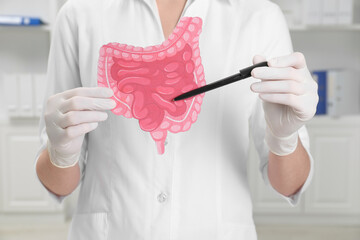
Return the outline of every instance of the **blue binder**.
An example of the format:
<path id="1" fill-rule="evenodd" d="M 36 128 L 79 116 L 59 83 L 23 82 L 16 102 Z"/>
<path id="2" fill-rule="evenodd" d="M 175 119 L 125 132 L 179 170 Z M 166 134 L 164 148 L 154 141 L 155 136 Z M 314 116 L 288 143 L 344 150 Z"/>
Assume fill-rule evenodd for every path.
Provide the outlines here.
<path id="1" fill-rule="evenodd" d="M 34 17 L 20 16 L 4 15 L 0 15 L 0 25 L 7 26 L 36 26 L 43 25 L 44 23 L 40 18 Z"/>
<path id="2" fill-rule="evenodd" d="M 323 115 L 327 114 L 327 71 L 315 71 L 311 74 L 313 74 L 314 80 L 316 80 L 318 84 L 318 88 L 319 102 L 317 106 L 316 115 Z"/>

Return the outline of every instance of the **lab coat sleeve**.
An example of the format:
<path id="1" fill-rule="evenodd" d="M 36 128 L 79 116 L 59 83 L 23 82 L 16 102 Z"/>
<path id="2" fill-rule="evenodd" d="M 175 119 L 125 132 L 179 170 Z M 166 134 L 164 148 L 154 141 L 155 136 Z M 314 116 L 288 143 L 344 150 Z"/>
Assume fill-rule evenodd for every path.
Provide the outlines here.
<path id="1" fill-rule="evenodd" d="M 265 184 L 270 186 L 270 188 L 287 201 L 288 201 L 291 206 L 296 206 L 298 203 L 302 194 L 306 190 L 310 183 L 314 172 L 314 166 L 313 159 L 310 153 L 309 137 L 305 126 L 298 130 L 299 137 L 301 142 L 308 154 L 310 159 L 310 172 L 305 182 L 299 191 L 290 197 L 284 196 L 275 190 L 270 183 L 268 176 L 268 159 L 269 149 L 265 141 L 265 132 L 266 124 L 261 100 L 257 96 L 250 119 L 250 129 L 258 155 L 260 159 L 260 170 Z M 263 47 L 262 52 L 258 53 L 263 55 L 268 59 L 289 54 L 292 52 L 292 46 L 289 31 L 287 27 L 285 19 L 279 7 L 273 4 L 268 19 L 264 19 L 263 29 L 264 33 L 262 45 Z"/>
<path id="2" fill-rule="evenodd" d="M 46 131 L 44 119 L 44 113 L 47 100 L 49 96 L 74 88 L 81 87 L 80 74 L 79 75 L 78 58 L 77 31 L 75 17 L 73 13 L 72 1 L 68 1 L 62 8 L 58 14 L 53 33 L 52 38 L 49 56 L 47 74 L 46 91 L 43 106 L 43 111 L 40 118 L 39 129 L 40 141 L 41 145 L 35 157 L 35 166 L 36 168 L 36 163 L 42 151 L 46 149 L 48 137 Z M 87 138 L 86 136 L 83 144 L 79 164 L 81 172 L 81 179 L 83 178 L 85 166 L 87 143 Z M 60 203 L 61 203 L 65 196 L 58 196 L 50 191 L 48 190 L 50 196 Z"/>

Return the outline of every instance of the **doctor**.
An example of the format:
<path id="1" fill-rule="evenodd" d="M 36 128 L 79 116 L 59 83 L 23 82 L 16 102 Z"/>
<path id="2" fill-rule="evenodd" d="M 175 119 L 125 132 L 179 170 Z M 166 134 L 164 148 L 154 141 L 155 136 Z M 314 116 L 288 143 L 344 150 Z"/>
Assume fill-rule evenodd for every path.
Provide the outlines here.
<path id="1" fill-rule="evenodd" d="M 68 0 L 59 13 L 53 35 L 49 60 L 47 94 L 44 112 L 40 125 L 42 147 L 37 155 L 36 172 L 41 182 L 59 202 L 82 183 L 76 212 L 72 220 L 69 239 L 82 240 L 126 239 L 181 240 L 256 240 L 256 232 L 252 216 L 252 207 L 246 171 L 250 133 L 260 157 L 260 170 L 266 184 L 292 205 L 296 205 L 311 180 L 313 160 L 309 153 L 309 140 L 304 124 L 314 116 L 318 100 L 316 83 L 312 79 L 302 54 L 293 52 L 288 30 L 279 7 L 267 0 Z M 210 83 L 235 73 L 242 68 L 267 59 L 270 66 L 253 69 L 252 78 L 206 93 L 197 120 L 187 132 L 168 133 L 164 154 L 159 154 L 149 133 L 140 129 L 138 121 L 113 114 L 110 110 L 116 106 L 111 89 L 97 87 L 97 75 L 99 50 L 104 44 L 115 42 L 144 47 L 160 44 L 172 33 L 180 17 L 200 17 L 203 23 L 199 43 L 206 82 Z"/>

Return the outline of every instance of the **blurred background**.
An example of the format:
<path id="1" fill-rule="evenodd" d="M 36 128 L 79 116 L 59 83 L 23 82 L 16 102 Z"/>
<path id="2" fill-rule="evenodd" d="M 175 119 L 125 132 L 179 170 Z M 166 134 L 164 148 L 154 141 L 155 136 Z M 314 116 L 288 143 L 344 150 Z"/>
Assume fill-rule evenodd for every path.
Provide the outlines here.
<path id="1" fill-rule="evenodd" d="M 319 93 L 320 99 L 316 116 L 308 125 L 311 142 L 311 150 L 315 160 L 315 175 L 312 183 L 297 207 L 291 208 L 285 201 L 264 185 L 258 170 L 257 156 L 252 146 L 248 167 L 254 207 L 254 216 L 260 240 L 316 240 L 320 239 L 333 240 L 360 240 L 360 4 L 360 0 L 273 0 L 281 7 L 288 22 L 295 51 L 303 52 L 307 59 L 308 66 L 319 85 Z M 36 177 L 34 167 L 34 158 L 39 146 L 38 123 L 42 108 L 46 69 L 53 24 L 59 9 L 66 0 L 0 0 L 0 240 L 44 239 L 51 240 L 66 239 L 69 224 L 77 199 L 76 191 L 60 205 L 55 203 L 39 183 Z"/>

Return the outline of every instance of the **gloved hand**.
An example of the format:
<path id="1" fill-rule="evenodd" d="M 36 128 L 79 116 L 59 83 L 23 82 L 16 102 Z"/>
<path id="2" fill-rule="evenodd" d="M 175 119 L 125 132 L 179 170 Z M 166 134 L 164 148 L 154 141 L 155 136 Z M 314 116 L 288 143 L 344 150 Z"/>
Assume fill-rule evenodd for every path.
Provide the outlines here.
<path id="1" fill-rule="evenodd" d="M 266 130 L 265 139 L 271 151 L 275 154 L 281 156 L 287 155 L 291 153 L 296 149 L 298 142 L 298 135 L 297 131 L 308 121 L 313 117 L 316 111 L 316 107 L 318 102 L 317 84 L 313 79 L 307 67 L 303 54 L 299 53 L 294 53 L 289 55 L 272 59 L 268 61 L 269 67 L 263 67 L 257 68 L 252 71 L 253 78 L 261 79 L 261 82 L 253 83 L 251 86 L 252 91 L 259 93 L 259 97 L 263 100 L 263 106 L 267 125 Z M 255 56 L 253 62 L 258 63 L 266 60 L 260 56 Z"/>
<path id="2" fill-rule="evenodd" d="M 44 118 L 48 137 L 48 150 L 51 163 L 60 168 L 67 168 L 75 165 L 79 159 L 81 148 L 85 134 L 97 128 L 99 122 L 107 119 L 107 113 L 101 111 L 113 109 L 116 105 L 115 101 L 109 98 L 113 95 L 112 89 L 96 87 L 94 88 L 79 88 L 73 89 L 51 96 L 47 101 Z"/>

